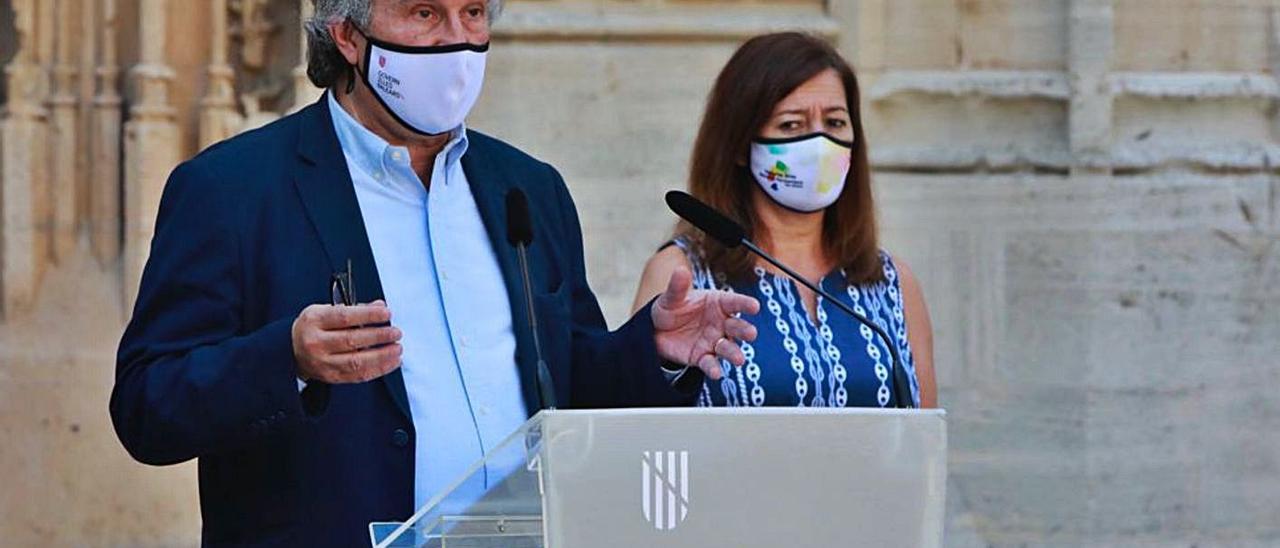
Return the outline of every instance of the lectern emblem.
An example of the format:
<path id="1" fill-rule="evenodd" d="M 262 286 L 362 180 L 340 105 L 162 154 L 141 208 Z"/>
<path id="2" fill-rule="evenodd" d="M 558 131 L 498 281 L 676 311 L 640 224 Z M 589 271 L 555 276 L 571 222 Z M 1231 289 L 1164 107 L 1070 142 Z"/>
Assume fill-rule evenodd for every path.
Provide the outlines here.
<path id="1" fill-rule="evenodd" d="M 687 518 L 689 502 L 688 451 L 644 451 L 642 458 L 642 503 L 644 519 L 659 530 L 672 530 Z"/>

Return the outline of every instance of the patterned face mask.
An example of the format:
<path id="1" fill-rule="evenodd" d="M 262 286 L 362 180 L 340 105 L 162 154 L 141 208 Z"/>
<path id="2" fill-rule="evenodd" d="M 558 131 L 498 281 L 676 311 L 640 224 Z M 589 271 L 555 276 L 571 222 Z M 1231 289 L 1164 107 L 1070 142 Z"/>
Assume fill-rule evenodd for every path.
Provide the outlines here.
<path id="1" fill-rule="evenodd" d="M 851 163 L 853 142 L 842 141 L 823 132 L 791 138 L 779 139 L 758 138 L 752 142 L 750 168 L 755 179 L 769 196 L 781 206 L 800 212 L 809 213 L 824 209 L 833 204 L 842 192 Z"/>

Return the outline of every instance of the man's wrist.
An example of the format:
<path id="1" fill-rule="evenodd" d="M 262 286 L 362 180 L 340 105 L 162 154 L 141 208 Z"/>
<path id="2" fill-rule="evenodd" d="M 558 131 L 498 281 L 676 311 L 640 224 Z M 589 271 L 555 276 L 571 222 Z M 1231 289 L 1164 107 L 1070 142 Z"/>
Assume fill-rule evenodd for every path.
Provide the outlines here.
<path id="1" fill-rule="evenodd" d="M 681 377 L 690 367 L 663 359 L 659 361 L 659 366 L 662 373 L 668 381 L 673 383 Z"/>
<path id="2" fill-rule="evenodd" d="M 665 359 L 660 359 L 659 365 L 664 371 L 677 373 L 686 370 L 689 366 L 681 364 Z"/>

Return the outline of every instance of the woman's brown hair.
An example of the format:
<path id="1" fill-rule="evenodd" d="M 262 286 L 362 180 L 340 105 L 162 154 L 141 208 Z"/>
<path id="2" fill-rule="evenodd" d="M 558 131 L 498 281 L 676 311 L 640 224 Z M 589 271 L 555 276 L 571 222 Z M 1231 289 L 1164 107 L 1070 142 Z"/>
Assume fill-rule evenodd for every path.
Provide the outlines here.
<path id="1" fill-rule="evenodd" d="M 858 81 L 850 65 L 824 40 L 801 33 L 789 32 L 757 36 L 741 46 L 722 70 L 709 97 L 707 107 L 693 149 L 688 186 L 691 194 L 744 225 L 749 238 L 757 238 L 760 222 L 751 203 L 756 186 L 747 164 L 752 140 L 757 137 L 771 117 L 775 106 L 808 80 L 831 68 L 837 72 L 844 85 L 854 136 L 851 167 L 843 191 L 835 203 L 824 211 L 823 242 L 827 255 L 845 269 L 849 283 L 867 283 L 883 279 L 865 141 L 861 122 Z M 727 249 L 683 221 L 676 228 L 676 235 L 692 242 L 701 250 L 706 266 L 736 282 L 748 279 L 755 262 L 744 248 Z"/>

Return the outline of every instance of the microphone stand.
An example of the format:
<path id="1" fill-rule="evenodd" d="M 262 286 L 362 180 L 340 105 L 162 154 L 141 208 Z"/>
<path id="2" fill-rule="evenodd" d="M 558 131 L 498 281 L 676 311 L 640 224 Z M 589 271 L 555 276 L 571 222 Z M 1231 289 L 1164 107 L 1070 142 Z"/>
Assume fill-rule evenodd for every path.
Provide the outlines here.
<path id="1" fill-rule="evenodd" d="M 535 381 L 542 409 L 556 410 L 556 398 L 553 387 L 553 382 L 547 365 L 544 360 L 540 340 L 539 329 L 532 296 L 532 289 L 527 257 L 527 249 L 525 243 L 519 241 L 516 246 L 518 261 L 522 279 L 526 305 L 527 319 L 530 325 L 537 360 Z"/>

